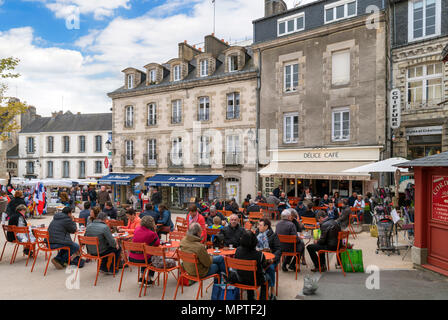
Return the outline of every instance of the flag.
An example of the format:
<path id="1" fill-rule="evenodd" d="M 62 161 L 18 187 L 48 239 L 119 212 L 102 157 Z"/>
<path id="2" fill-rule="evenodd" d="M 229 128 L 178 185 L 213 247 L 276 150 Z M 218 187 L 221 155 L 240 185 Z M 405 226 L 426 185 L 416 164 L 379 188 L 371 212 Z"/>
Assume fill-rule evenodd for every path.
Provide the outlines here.
<path id="1" fill-rule="evenodd" d="M 35 188 L 34 197 L 34 199 L 33 199 L 36 206 L 36 213 L 39 215 L 46 214 L 47 207 L 46 206 L 46 195 L 45 188 L 42 183 L 38 182 Z"/>

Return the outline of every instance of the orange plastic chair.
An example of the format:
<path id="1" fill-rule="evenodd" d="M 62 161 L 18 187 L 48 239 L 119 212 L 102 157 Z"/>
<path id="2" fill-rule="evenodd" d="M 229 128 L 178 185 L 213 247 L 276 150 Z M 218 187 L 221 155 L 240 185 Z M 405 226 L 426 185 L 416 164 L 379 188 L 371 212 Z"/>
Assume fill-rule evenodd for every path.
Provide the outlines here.
<path id="1" fill-rule="evenodd" d="M 251 222 L 249 221 L 247 221 L 244 226 L 245 229 L 249 231 L 252 230 L 252 226 L 253 226 Z"/>
<path id="2" fill-rule="evenodd" d="M 180 227 L 184 226 L 185 222 L 186 224 L 186 219 L 181 217 L 177 217 L 176 220 L 175 227 L 177 228 L 178 226 L 182 226 Z"/>
<path id="3" fill-rule="evenodd" d="M 319 272 L 321 272 L 321 268 L 320 255 L 322 253 L 326 254 L 327 258 L 328 270 L 330 270 L 330 265 L 328 257 L 328 253 L 336 253 L 336 256 L 343 272 L 344 276 L 346 276 L 341 260 L 340 255 L 341 253 L 346 252 L 353 272 L 354 272 L 354 268 L 349 255 L 347 251 L 347 245 L 349 236 L 349 232 L 347 231 L 342 231 L 338 233 L 338 245 L 336 251 L 328 250 L 319 250 L 318 252 Z"/>
<path id="4" fill-rule="evenodd" d="M 115 278 L 115 265 L 116 267 L 115 255 L 114 253 L 110 253 L 103 256 L 100 256 L 99 249 L 99 241 L 97 237 L 91 237 L 79 236 L 78 238 L 80 246 L 81 256 L 80 256 L 75 276 L 75 280 L 76 280 L 80 262 L 82 258 L 84 258 L 92 260 L 97 260 L 97 271 L 94 286 L 96 286 L 102 260 L 106 258 L 111 258 L 112 256 L 113 262 L 113 275 Z M 88 253 L 83 251 L 83 247 L 89 245 L 96 246 L 96 250 L 97 254 L 96 255 L 92 255 Z"/>
<path id="5" fill-rule="evenodd" d="M 285 257 L 289 256 L 294 257 L 296 257 L 296 281 L 297 279 L 297 273 L 300 272 L 300 259 L 301 257 L 300 252 L 296 252 L 297 236 L 295 235 L 278 235 L 281 244 L 282 243 L 289 244 L 293 244 L 293 251 L 291 252 L 282 252 L 281 261 L 283 261 Z M 275 282 L 278 282 L 278 278 L 277 281 Z"/>
<path id="6" fill-rule="evenodd" d="M 309 217 L 301 217 L 302 223 L 304 226 L 306 230 L 310 230 L 319 229 L 319 227 L 315 218 Z"/>
<path id="7" fill-rule="evenodd" d="M 7 241 L 7 232 L 13 232 L 13 228 L 14 226 L 10 225 L 12 226 L 6 225 L 2 225 L 2 227 L 4 234 L 6 242 L 4 244 L 1 256 L 0 257 L 0 261 L 1 261 L 7 244 L 10 243 L 15 245 L 16 243 L 15 239 L 13 242 L 11 242 Z M 12 255 L 10 263 L 12 263 L 12 259 L 13 257 Z"/>
<path id="8" fill-rule="evenodd" d="M 233 283 L 230 285 L 238 288 L 242 290 L 252 290 L 257 291 L 257 299 L 260 300 L 261 288 L 262 285 L 266 285 L 266 300 L 268 300 L 268 283 L 267 281 L 263 284 L 257 284 L 256 274 L 257 268 L 257 260 L 244 260 L 232 258 L 226 256 L 224 259 L 225 260 L 226 270 L 227 277 L 229 277 L 229 268 L 236 270 L 246 271 L 253 272 L 254 278 L 254 285 L 249 285 L 237 283 Z M 226 284 L 224 296 L 224 300 L 226 300 L 227 289 L 230 284 Z M 242 291 L 240 295 L 241 298 Z M 260 291 L 257 290 L 260 288 Z"/>
<path id="9" fill-rule="evenodd" d="M 164 268 L 158 268 L 150 264 L 146 267 L 143 275 L 143 279 L 146 279 L 147 275 L 149 271 L 153 271 L 158 273 L 158 281 L 161 273 L 163 273 L 163 287 L 162 300 L 164 300 L 164 295 L 165 295 L 168 278 L 169 274 L 171 273 L 177 281 L 179 278 L 179 272 L 180 267 L 176 266 L 168 268 L 166 264 L 166 248 L 158 247 L 154 247 L 146 245 L 144 247 L 145 254 L 149 256 L 157 256 L 162 257 L 163 264 Z M 145 288 L 144 295 L 146 296 L 147 285 L 147 281 L 143 281 L 141 287 L 142 288 L 145 283 Z M 178 274 L 177 276 L 172 272 L 177 269 L 178 270 Z"/>
<path id="10" fill-rule="evenodd" d="M 174 301 L 176 298 L 179 285 L 181 285 L 181 292 L 183 295 L 183 279 L 193 280 L 191 281 L 199 282 L 198 290 L 196 300 L 198 300 L 200 293 L 202 298 L 203 288 L 203 281 L 212 278 L 217 278 L 219 284 L 221 279 L 219 274 L 214 274 L 204 277 L 203 278 L 199 277 L 198 266 L 198 260 L 197 255 L 193 253 L 189 253 L 178 250 L 179 259 L 183 261 L 183 263 L 193 263 L 195 266 L 196 276 L 191 275 L 186 272 L 181 263 L 179 263 L 180 269 L 180 276 L 178 277 L 178 281 L 175 292 Z"/>
<path id="11" fill-rule="evenodd" d="M 173 231 L 169 233 L 169 241 L 181 241 L 186 235 L 186 233 L 177 231 Z"/>
<path id="12" fill-rule="evenodd" d="M 47 271 L 50 260 L 53 252 L 55 251 L 59 252 L 61 250 L 68 250 L 68 265 L 70 265 L 70 258 L 71 256 L 70 247 L 66 247 L 56 248 L 52 249 L 50 244 L 48 231 L 33 230 L 33 233 L 36 239 L 37 248 L 37 252 L 34 257 L 33 266 L 32 264 L 31 272 L 33 272 L 34 268 L 38 255 L 40 251 L 44 251 L 45 253 L 45 257 L 47 260 L 47 262 L 44 273 L 44 276 L 46 276 Z M 47 257 L 47 253 L 49 253 L 48 259 Z"/>
<path id="13" fill-rule="evenodd" d="M 124 226 L 124 221 L 120 220 L 114 220 L 110 219 L 112 220 L 106 220 L 106 224 L 112 229 L 114 227 Z"/>
<path id="14" fill-rule="evenodd" d="M 73 221 L 76 223 L 78 223 L 78 228 L 79 226 L 79 225 L 83 225 L 86 226 L 86 219 L 84 218 L 73 218 Z M 77 236 L 81 234 L 84 234 L 84 232 L 77 231 L 75 232 L 74 241 L 76 241 Z"/>
<path id="15" fill-rule="evenodd" d="M 254 222 L 254 223 L 259 221 L 259 220 L 263 218 L 263 212 L 261 211 L 259 212 L 249 212 L 249 220 L 250 222 Z"/>
<path id="16" fill-rule="evenodd" d="M 230 217 L 233 213 L 234 212 L 230 211 L 223 210 L 223 214 L 226 218 Z"/>
<path id="17" fill-rule="evenodd" d="M 188 227 L 186 226 L 177 226 L 177 231 L 184 233 L 186 233 L 188 229 Z"/>
<path id="18" fill-rule="evenodd" d="M 207 239 L 210 238 L 210 241 L 207 241 L 206 244 L 208 248 L 214 247 L 213 246 L 213 242 L 211 240 L 212 236 L 216 235 L 222 230 L 220 229 L 216 229 L 208 228 L 206 229 L 207 233 Z"/>
<path id="19" fill-rule="evenodd" d="M 356 220 L 359 225 L 359 219 L 357 214 L 359 210 L 360 211 L 363 209 L 353 207 L 352 206 L 351 211 L 354 213 L 350 214 L 350 219 Z"/>
<path id="20" fill-rule="evenodd" d="M 15 245 L 15 247 L 13 251 L 13 255 L 12 259 L 11 264 L 14 263 L 18 252 L 18 247 L 22 246 L 29 249 L 28 257 L 27 258 L 26 265 L 27 267 L 32 252 L 35 253 L 35 250 L 36 242 L 31 242 L 29 241 L 25 242 L 21 242 L 16 240 Z M 26 234 L 26 235 L 30 241 L 30 236 L 29 229 L 28 227 L 24 227 L 12 226 L 12 230 L 16 239 L 18 239 L 17 235 L 20 234 Z"/>
<path id="21" fill-rule="evenodd" d="M 148 265 L 147 257 L 144 253 L 144 248 L 145 244 L 143 243 L 134 243 L 130 241 L 122 241 L 122 247 L 124 259 L 125 261 L 123 265 L 118 292 L 120 292 L 125 268 L 125 266 L 133 266 L 137 267 L 138 273 L 138 280 L 140 277 L 140 267 L 142 267 L 146 268 Z M 131 252 L 144 255 L 144 263 L 140 263 L 134 262 L 129 261 L 128 256 Z M 139 297 L 141 297 L 141 295 L 142 289 L 140 289 Z"/>

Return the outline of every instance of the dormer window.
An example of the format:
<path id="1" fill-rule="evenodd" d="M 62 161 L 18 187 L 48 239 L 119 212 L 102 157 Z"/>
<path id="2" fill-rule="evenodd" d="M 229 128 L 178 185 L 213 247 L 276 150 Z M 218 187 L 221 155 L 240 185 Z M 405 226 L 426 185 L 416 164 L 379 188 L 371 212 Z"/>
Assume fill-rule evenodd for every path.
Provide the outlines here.
<path id="1" fill-rule="evenodd" d="M 232 55 L 228 57 L 228 64 L 229 72 L 233 72 L 238 71 L 238 56 L 236 55 Z"/>
<path id="2" fill-rule="evenodd" d="M 154 69 L 152 70 L 150 70 L 149 73 L 149 81 L 152 85 L 153 84 L 156 82 L 156 70 Z"/>
<path id="3" fill-rule="evenodd" d="M 288 34 L 304 30 L 304 24 L 305 14 L 303 13 L 299 13 L 299 14 L 281 19 L 278 20 L 278 36 L 282 36 Z"/>
<path id="4" fill-rule="evenodd" d="M 335 2 L 325 6 L 325 23 L 329 23 L 351 17 L 356 16 L 357 10 L 357 2 L 352 0 L 340 0 L 342 1 Z"/>
<path id="5" fill-rule="evenodd" d="M 200 61 L 200 75 L 201 77 L 205 77 L 208 76 L 208 66 L 209 64 L 207 59 L 205 59 Z"/>
<path id="6" fill-rule="evenodd" d="M 130 89 L 134 88 L 134 76 L 133 74 L 129 74 L 127 77 L 127 88 Z"/>
<path id="7" fill-rule="evenodd" d="M 181 65 L 175 65 L 173 68 L 173 81 L 180 81 L 181 79 Z"/>

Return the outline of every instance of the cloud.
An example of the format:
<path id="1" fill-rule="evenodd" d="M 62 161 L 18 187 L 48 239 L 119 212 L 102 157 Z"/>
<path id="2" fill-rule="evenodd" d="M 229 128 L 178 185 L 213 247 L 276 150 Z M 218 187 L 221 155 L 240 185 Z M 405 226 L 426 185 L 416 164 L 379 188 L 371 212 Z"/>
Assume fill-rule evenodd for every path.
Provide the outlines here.
<path id="1" fill-rule="evenodd" d="M 66 18 L 74 13 L 76 9 L 79 9 L 80 14 L 93 14 L 95 19 L 103 19 L 106 17 L 112 17 L 114 14 L 114 10 L 122 7 L 126 9 L 130 9 L 130 0 L 25 0 L 23 1 L 39 2 L 43 3 L 47 8 L 54 12 L 56 17 L 65 19 Z"/>
<path id="2" fill-rule="evenodd" d="M 9 80 L 9 95 L 16 95 L 21 99 L 36 107 L 39 114 L 48 115 L 53 111 L 61 109 L 63 96 L 64 109 L 76 112 L 108 112 L 112 102 L 106 94 L 124 85 L 121 71 L 127 67 L 142 69 L 144 65 L 153 62 L 164 63 L 178 55 L 178 43 L 186 40 L 191 44 L 198 44 L 204 41 L 204 36 L 213 32 L 213 7 L 210 0 L 167 0 L 163 5 L 143 13 L 140 17 L 129 19 L 118 17 L 113 18 L 104 29 L 91 29 L 86 36 L 79 38 L 69 50 L 55 47 L 35 35 L 31 26 L 0 32 L 0 51 L 3 56 L 15 56 L 21 59 L 18 70 L 21 74 L 21 78 Z M 264 10 L 263 1 L 231 0 L 218 0 L 216 7 L 216 37 L 228 40 L 242 40 L 252 37 L 252 21 L 263 16 Z M 117 3 L 115 0 L 107 0 Z"/>

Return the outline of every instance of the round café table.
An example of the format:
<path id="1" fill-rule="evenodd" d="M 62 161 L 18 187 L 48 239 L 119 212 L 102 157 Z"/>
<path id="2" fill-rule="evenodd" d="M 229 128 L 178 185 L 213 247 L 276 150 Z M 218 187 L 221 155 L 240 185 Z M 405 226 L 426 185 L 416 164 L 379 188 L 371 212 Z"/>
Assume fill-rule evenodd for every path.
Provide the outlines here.
<path id="1" fill-rule="evenodd" d="M 236 250 L 237 249 L 220 249 L 219 252 L 215 252 L 215 249 L 211 248 L 207 250 L 208 254 L 213 255 L 229 256 L 233 256 L 235 254 Z M 269 252 L 264 252 L 263 250 L 263 253 L 265 257 L 267 260 L 274 259 L 275 257 L 275 255 L 273 253 Z"/>

